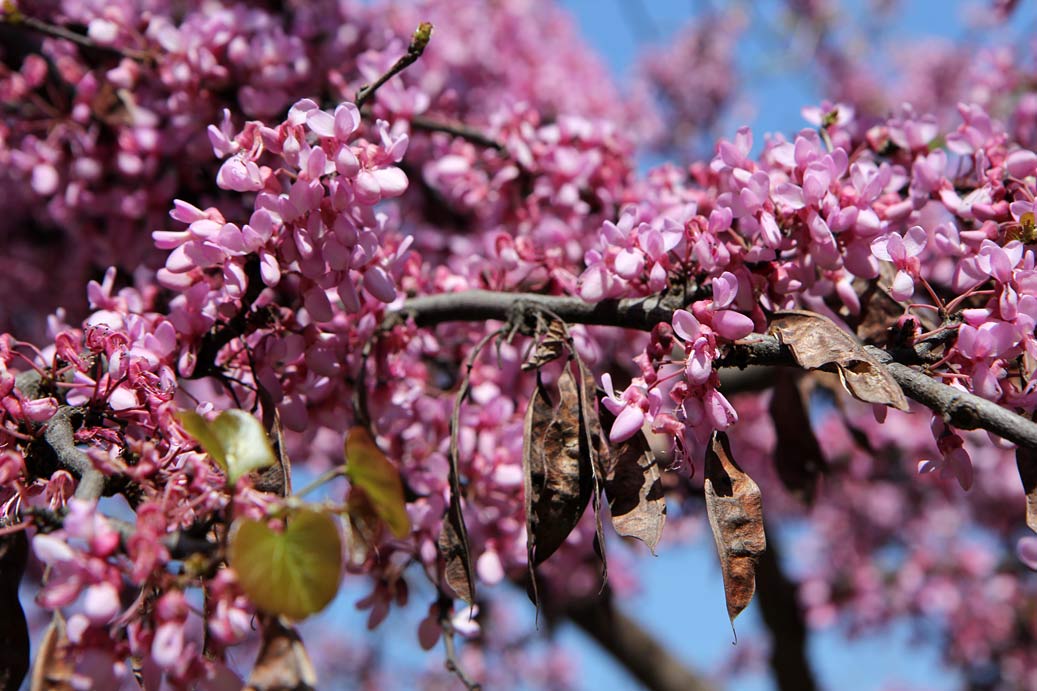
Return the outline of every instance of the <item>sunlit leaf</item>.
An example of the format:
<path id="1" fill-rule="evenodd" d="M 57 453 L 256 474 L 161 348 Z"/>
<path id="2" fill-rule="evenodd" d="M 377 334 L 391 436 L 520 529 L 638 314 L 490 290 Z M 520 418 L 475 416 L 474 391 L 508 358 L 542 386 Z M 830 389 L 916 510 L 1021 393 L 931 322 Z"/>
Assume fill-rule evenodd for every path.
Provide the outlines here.
<path id="1" fill-rule="evenodd" d="M 232 526 L 229 543 L 229 564 L 236 572 L 242 588 L 260 610 L 298 620 L 321 610 L 330 603 L 338 590 L 342 569 L 342 543 L 336 519 L 326 513 L 305 509 L 296 512 L 289 517 L 284 532 L 275 532 L 263 521 L 240 519 Z"/>
<path id="2" fill-rule="evenodd" d="M 277 460 L 268 437 L 259 420 L 244 410 L 232 409 L 221 412 L 212 422 L 192 411 L 180 411 L 179 418 L 186 431 L 197 440 L 202 447 L 225 473 L 229 484 L 233 485 L 241 477 L 252 471 L 273 465 Z"/>
<path id="3" fill-rule="evenodd" d="M 380 450 L 365 427 L 357 426 L 350 430 L 345 446 L 346 460 L 346 474 L 353 486 L 363 491 L 377 515 L 386 522 L 393 534 L 398 538 L 406 538 L 410 533 L 410 523 L 405 504 L 402 481 L 398 470 Z"/>

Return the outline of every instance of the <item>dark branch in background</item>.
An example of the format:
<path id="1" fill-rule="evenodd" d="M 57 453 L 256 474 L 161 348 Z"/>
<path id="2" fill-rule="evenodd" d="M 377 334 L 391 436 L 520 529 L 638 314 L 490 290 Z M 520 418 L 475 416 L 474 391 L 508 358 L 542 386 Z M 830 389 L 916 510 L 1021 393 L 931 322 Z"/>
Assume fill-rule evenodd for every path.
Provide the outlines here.
<path id="1" fill-rule="evenodd" d="M 713 686 L 690 670 L 636 621 L 627 616 L 612 604 L 608 589 L 600 598 L 569 606 L 565 613 L 571 620 L 622 664 L 639 682 L 652 691 L 711 691 Z"/>
<path id="2" fill-rule="evenodd" d="M 778 691 L 815 691 L 817 685 L 806 654 L 807 630 L 797 593 L 797 584 L 788 578 L 781 566 L 781 552 L 775 531 L 767 529 L 767 548 L 761 556 L 756 568 L 757 589 L 756 593 L 763 621 L 770 632 L 771 643 L 770 663 Z"/>
<path id="3" fill-rule="evenodd" d="M 224 323 L 216 326 L 203 336 L 198 347 L 195 367 L 188 379 L 196 379 L 216 374 L 220 371 L 216 364 L 216 360 L 220 350 L 227 345 L 235 338 L 245 335 L 248 330 L 252 306 L 266 286 L 263 282 L 257 256 L 251 255 L 246 263 L 244 269 L 247 280 L 247 289 L 241 299 L 241 307 L 237 314 Z"/>
<path id="4" fill-rule="evenodd" d="M 420 130 L 428 132 L 439 132 L 449 134 L 466 140 L 476 145 L 494 150 L 502 154 L 506 152 L 505 145 L 479 130 L 461 123 L 439 121 L 420 115 L 414 115 L 410 120 L 411 127 L 416 130 Z"/>
<path id="5" fill-rule="evenodd" d="M 383 84 L 415 62 L 423 53 L 431 37 L 433 26 L 427 22 L 422 22 L 414 33 L 406 53 L 400 58 L 382 75 L 374 83 L 364 86 L 358 90 L 354 100 L 356 106 L 359 110 L 375 93 Z"/>
<path id="6" fill-rule="evenodd" d="M 516 315 L 534 316 L 537 310 L 548 310 L 566 322 L 592 325 L 615 326 L 648 331 L 658 323 L 671 321 L 673 311 L 683 306 L 680 300 L 672 296 L 589 303 L 574 297 L 475 290 L 421 297 L 406 301 L 399 311 L 388 314 L 382 326 L 389 328 L 410 316 L 418 326 L 432 326 L 440 323 L 457 321 L 514 320 Z M 885 365 L 906 395 L 941 415 L 949 424 L 960 429 L 984 429 L 1021 446 L 1037 449 L 1037 423 L 976 395 L 953 388 L 894 360 L 894 355 L 882 350 L 868 347 L 868 351 Z M 771 336 L 755 335 L 729 347 L 727 354 L 716 362 L 717 368 L 757 365 L 797 366 L 790 349 Z M 925 353 L 895 352 L 897 359 L 913 362 L 924 360 L 929 350 L 923 346 Z"/>
<path id="7" fill-rule="evenodd" d="M 112 55 L 118 57 L 124 57 L 139 61 L 146 61 L 151 57 L 145 52 L 128 49 L 122 49 L 98 43 L 87 36 L 57 25 L 53 25 L 39 19 L 23 15 L 17 11 L 4 10 L 0 7 L 0 24 L 5 24 L 15 27 L 21 27 L 46 36 L 69 41 L 83 48 Z"/>

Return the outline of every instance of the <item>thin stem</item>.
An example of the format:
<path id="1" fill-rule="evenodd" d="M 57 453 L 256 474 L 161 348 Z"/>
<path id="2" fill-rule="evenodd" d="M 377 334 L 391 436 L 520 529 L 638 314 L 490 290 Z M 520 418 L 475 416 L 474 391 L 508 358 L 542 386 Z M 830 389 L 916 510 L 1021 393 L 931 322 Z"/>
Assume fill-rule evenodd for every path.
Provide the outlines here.
<path id="1" fill-rule="evenodd" d="M 294 493 L 293 497 L 300 498 L 306 495 L 338 477 L 346 474 L 346 466 L 338 466 L 325 472 L 309 484 L 302 489 Z"/>
<path id="2" fill-rule="evenodd" d="M 357 108 L 362 108 L 364 104 L 374 96 L 377 90 L 391 78 L 405 69 L 416 61 L 423 53 L 431 37 L 433 27 L 431 23 L 422 22 L 414 33 L 406 53 L 401 57 L 382 75 L 373 83 L 362 87 L 357 93 L 354 100 Z"/>
<path id="3" fill-rule="evenodd" d="M 470 678 L 463 669 L 458 658 L 454 638 L 455 632 L 449 615 L 451 608 L 451 601 L 448 596 L 440 597 L 439 609 L 440 613 L 440 625 L 442 629 L 445 654 L 445 668 L 458 678 L 468 691 L 480 691 L 482 687 L 479 683 Z"/>

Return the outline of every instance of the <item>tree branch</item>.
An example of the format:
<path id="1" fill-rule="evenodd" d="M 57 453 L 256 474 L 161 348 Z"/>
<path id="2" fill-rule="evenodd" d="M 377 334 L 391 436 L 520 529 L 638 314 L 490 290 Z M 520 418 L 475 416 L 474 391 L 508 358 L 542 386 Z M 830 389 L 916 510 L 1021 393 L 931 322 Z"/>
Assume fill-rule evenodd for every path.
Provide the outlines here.
<path id="1" fill-rule="evenodd" d="M 621 327 L 649 331 L 658 323 L 671 321 L 674 310 L 683 307 L 683 301 L 672 295 L 589 303 L 575 297 L 473 290 L 408 299 L 398 311 L 389 313 L 383 323 L 383 328 L 390 328 L 409 317 L 419 326 L 427 327 L 446 322 L 464 321 L 509 320 L 532 326 L 537 311 L 546 311 L 569 323 Z M 941 415 L 949 424 L 960 429 L 983 429 L 1021 446 L 1037 449 L 1037 423 L 976 395 L 949 386 L 894 360 L 894 355 L 870 346 L 867 351 L 885 365 L 906 395 Z M 771 336 L 755 334 L 730 346 L 727 353 L 714 363 L 717 368 L 757 365 L 797 366 L 790 349 Z M 897 352 L 897 358 L 917 362 L 921 355 Z"/>
<path id="2" fill-rule="evenodd" d="M 818 687 L 806 655 L 807 629 L 797 595 L 797 584 L 789 579 L 781 567 L 779 545 L 774 532 L 768 529 L 767 548 L 761 556 L 756 570 L 757 586 L 757 598 L 764 623 L 770 632 L 771 641 L 770 662 L 777 688 L 781 691 L 813 691 Z"/>
<path id="3" fill-rule="evenodd" d="M 602 597 L 568 607 L 565 612 L 570 619 L 607 651 L 647 688 L 653 691 L 711 691 L 712 685 L 689 669 L 635 620 L 627 616 L 612 604 L 607 590 Z"/>
<path id="4" fill-rule="evenodd" d="M 139 61 L 149 60 L 151 56 L 144 52 L 130 49 L 122 49 L 98 43 L 89 37 L 57 25 L 53 25 L 34 17 L 25 16 L 17 12 L 5 12 L 0 8 L 0 24 L 6 24 L 15 27 L 23 27 L 37 33 L 50 37 L 69 41 L 83 48 L 109 54 L 118 57 L 124 57 Z"/>
<path id="5" fill-rule="evenodd" d="M 420 115 L 415 115 L 409 119 L 412 129 L 430 132 L 439 132 L 449 134 L 466 140 L 476 145 L 494 150 L 500 153 L 507 153 L 504 144 L 494 139 L 480 130 L 460 123 L 440 121 Z"/>
<path id="6" fill-rule="evenodd" d="M 95 501 L 102 496 L 105 486 L 105 476 L 95 468 L 86 453 L 76 447 L 71 419 L 75 411 L 67 406 L 61 406 L 48 422 L 42 438 L 53 451 L 59 465 L 77 477 L 79 481 L 74 494 L 77 499 Z"/>
<path id="7" fill-rule="evenodd" d="M 613 326 L 649 331 L 658 323 L 670 321 L 674 310 L 684 305 L 676 296 L 668 296 L 590 303 L 576 297 L 543 295 L 532 293 L 510 293 L 480 290 L 417 297 L 407 300 L 398 312 L 388 314 L 384 326 L 390 327 L 411 316 L 418 326 L 432 326 L 440 323 L 462 321 L 482 321 L 490 319 L 505 321 L 520 318 L 530 326 L 535 326 L 535 318 L 538 311 L 553 313 L 568 323 Z"/>

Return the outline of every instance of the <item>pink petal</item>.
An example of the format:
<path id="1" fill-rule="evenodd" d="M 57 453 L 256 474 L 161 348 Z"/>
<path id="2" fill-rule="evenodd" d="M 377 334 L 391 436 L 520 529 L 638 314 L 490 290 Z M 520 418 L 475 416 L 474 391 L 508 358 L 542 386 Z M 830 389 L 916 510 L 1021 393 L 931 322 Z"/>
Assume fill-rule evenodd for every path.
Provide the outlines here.
<path id="1" fill-rule="evenodd" d="M 743 338 L 753 332 L 755 327 L 752 319 L 745 315 L 732 310 L 723 310 L 716 313 L 713 320 L 713 328 L 719 335 L 730 340 L 735 340 Z"/>
<path id="2" fill-rule="evenodd" d="M 396 299 L 396 292 L 395 287 L 391 279 L 385 271 L 380 267 L 376 266 L 372 266 L 365 271 L 363 285 L 364 289 L 377 299 L 385 303 L 389 303 Z"/>
<path id="3" fill-rule="evenodd" d="M 904 238 L 904 246 L 908 257 L 918 256 L 925 247 L 928 237 L 926 231 L 920 226 L 917 225 L 910 228 Z"/>
<path id="4" fill-rule="evenodd" d="M 914 293 L 914 286 L 912 277 L 906 272 L 901 270 L 897 272 L 891 287 L 890 295 L 896 300 L 904 301 L 910 299 Z"/>
<path id="5" fill-rule="evenodd" d="M 84 595 L 84 613 L 94 624 L 104 624 L 110 621 L 117 615 L 121 607 L 118 590 L 112 584 L 105 582 L 87 588 Z"/>
<path id="6" fill-rule="evenodd" d="M 1007 156 L 1005 163 L 1007 169 L 1010 175 L 1021 179 L 1033 175 L 1037 172 L 1037 153 L 1027 150 L 1016 150 Z"/>
<path id="7" fill-rule="evenodd" d="M 609 437 L 611 443 L 619 443 L 628 439 L 635 435 L 642 428 L 644 421 L 644 413 L 639 407 L 627 406 L 623 410 L 617 417 L 613 424 Z"/>
<path id="8" fill-rule="evenodd" d="M 320 137 L 335 137 L 335 118 L 330 114 L 324 111 L 317 109 L 309 111 L 306 116 L 306 123 L 308 128 Z"/>
<path id="9" fill-rule="evenodd" d="M 615 263 L 616 273 L 623 278 L 630 280 L 635 278 L 642 273 L 644 265 L 644 257 L 639 250 L 624 249 L 618 253 L 615 259 Z"/>
<path id="10" fill-rule="evenodd" d="M 361 119 L 359 111 L 355 105 L 351 103 L 343 103 L 336 108 L 334 118 L 334 135 L 342 141 L 346 141 L 352 133 L 356 131 L 360 125 Z"/>
<path id="11" fill-rule="evenodd" d="M 685 341 L 691 343 L 698 339 L 701 332 L 701 326 L 698 320 L 689 312 L 680 308 L 673 313 L 672 324 L 675 332 Z"/>
<path id="12" fill-rule="evenodd" d="M 405 173 L 399 168 L 395 167 L 387 167 L 372 171 L 372 174 L 377 181 L 380 188 L 380 193 L 382 197 L 395 197 L 401 195 L 407 188 L 408 184 L 408 180 Z"/>

